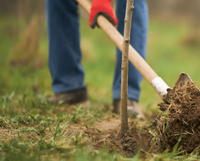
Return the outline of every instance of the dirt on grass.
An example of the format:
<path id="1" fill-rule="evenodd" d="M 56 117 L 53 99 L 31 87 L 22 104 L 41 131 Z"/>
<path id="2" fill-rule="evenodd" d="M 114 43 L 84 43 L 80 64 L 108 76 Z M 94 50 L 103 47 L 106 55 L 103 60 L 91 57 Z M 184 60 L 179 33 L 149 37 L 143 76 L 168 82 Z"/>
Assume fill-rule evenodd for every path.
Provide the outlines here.
<path id="1" fill-rule="evenodd" d="M 180 154 L 184 154 L 188 153 L 197 152 L 200 150 L 200 91 L 192 81 L 188 81 L 185 85 L 183 82 L 177 82 L 173 89 L 168 89 L 168 93 L 164 97 L 163 102 L 158 105 L 162 111 L 158 120 L 158 125 L 154 128 L 150 125 L 145 125 L 145 121 L 143 121 L 136 119 L 129 119 L 129 130 L 121 140 L 120 127 L 120 118 L 105 118 L 99 121 L 92 127 L 85 130 L 85 133 L 89 136 L 91 144 L 97 149 L 107 146 L 109 151 L 116 151 L 126 157 L 133 157 L 139 150 L 141 154 L 150 153 L 156 153 L 164 151 L 167 149 L 171 153 L 174 149 Z"/>
<path id="2" fill-rule="evenodd" d="M 152 136 L 149 131 L 144 129 L 135 124 L 138 123 L 141 125 L 145 123 L 145 121 L 143 121 L 135 119 L 129 119 L 129 129 L 127 133 L 126 132 L 123 138 L 121 138 L 121 131 L 120 118 L 106 117 L 108 118 L 102 118 L 104 119 L 98 121 L 93 127 L 85 129 L 85 131 L 84 131 L 88 136 L 90 140 L 90 144 L 96 149 L 106 148 L 109 152 L 117 151 L 120 154 L 126 157 L 132 157 L 137 154 L 138 150 L 139 151 L 143 154 L 150 151 L 153 152 L 157 152 L 158 148 L 155 148 L 151 149 L 151 144 L 150 144 L 152 137 Z"/>
<path id="3" fill-rule="evenodd" d="M 158 120 L 158 124 L 155 128 L 152 123 L 156 115 L 148 116 L 145 121 L 140 119 L 134 118 L 129 118 L 129 129 L 122 139 L 121 136 L 121 127 L 120 116 L 116 115 L 113 115 L 105 117 L 96 121 L 94 124 L 86 126 L 86 124 L 82 122 L 75 123 L 70 125 L 66 130 L 66 136 L 74 134 L 77 132 L 81 134 L 81 137 L 86 135 L 87 141 L 87 145 L 92 145 L 94 149 L 101 150 L 99 149 L 104 149 L 108 152 L 116 152 L 126 157 L 132 157 L 139 152 L 141 157 L 145 157 L 147 153 L 148 154 L 156 153 L 161 152 L 167 149 L 171 152 L 177 147 L 179 150 L 179 154 L 192 153 L 200 150 L 200 92 L 196 86 L 192 81 L 188 81 L 185 85 L 183 82 L 178 82 L 173 89 L 168 89 L 168 93 L 164 97 L 163 102 L 157 105 L 160 107 L 161 112 L 160 116 Z M 5 131 L 0 130 L 0 136 L 6 139 L 9 130 Z M 14 136 L 18 135 L 16 132 L 8 135 Z M 62 107 L 60 111 L 67 112 Z"/>
<path id="4" fill-rule="evenodd" d="M 191 153 L 200 150 L 200 93 L 198 89 L 192 81 L 188 81 L 185 85 L 183 82 L 178 82 L 173 89 L 168 89 L 168 93 L 164 97 L 165 101 L 159 104 L 160 109 L 162 112 L 161 116 L 158 122 L 157 131 L 159 144 L 162 150 L 163 151 L 167 149 L 171 152 L 176 144 L 181 153 Z"/>

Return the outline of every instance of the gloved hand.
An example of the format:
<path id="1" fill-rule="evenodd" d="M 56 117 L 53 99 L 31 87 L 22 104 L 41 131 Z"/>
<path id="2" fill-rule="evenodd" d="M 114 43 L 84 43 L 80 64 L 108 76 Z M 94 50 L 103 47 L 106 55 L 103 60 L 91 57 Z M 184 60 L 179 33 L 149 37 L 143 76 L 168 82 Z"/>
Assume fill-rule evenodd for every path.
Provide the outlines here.
<path id="1" fill-rule="evenodd" d="M 90 14 L 90 18 L 89 23 L 92 28 L 95 28 L 95 26 L 98 26 L 97 21 L 98 14 L 99 15 L 103 15 L 105 17 L 115 26 L 117 25 L 118 21 L 115 15 L 114 14 L 113 8 L 112 8 L 111 4 L 111 0 L 93 0 Z"/>

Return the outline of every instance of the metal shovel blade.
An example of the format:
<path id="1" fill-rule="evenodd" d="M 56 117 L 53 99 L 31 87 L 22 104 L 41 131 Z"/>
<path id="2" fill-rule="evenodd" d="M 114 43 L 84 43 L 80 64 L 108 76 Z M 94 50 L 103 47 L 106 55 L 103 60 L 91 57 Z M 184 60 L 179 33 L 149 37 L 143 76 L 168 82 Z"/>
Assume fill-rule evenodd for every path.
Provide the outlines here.
<path id="1" fill-rule="evenodd" d="M 179 82 L 183 82 L 185 85 L 188 81 L 192 81 L 190 82 L 194 83 L 188 74 L 184 73 L 181 73 L 179 77 L 179 78 L 175 84 L 175 86 L 177 86 L 181 83 Z M 197 90 L 197 92 L 199 92 L 200 94 L 200 92 L 199 88 L 195 85 L 195 86 Z"/>
<path id="2" fill-rule="evenodd" d="M 181 73 L 178 80 L 177 81 L 175 85 L 177 85 L 182 81 L 185 85 L 188 81 L 192 81 L 189 75 L 185 73 Z"/>

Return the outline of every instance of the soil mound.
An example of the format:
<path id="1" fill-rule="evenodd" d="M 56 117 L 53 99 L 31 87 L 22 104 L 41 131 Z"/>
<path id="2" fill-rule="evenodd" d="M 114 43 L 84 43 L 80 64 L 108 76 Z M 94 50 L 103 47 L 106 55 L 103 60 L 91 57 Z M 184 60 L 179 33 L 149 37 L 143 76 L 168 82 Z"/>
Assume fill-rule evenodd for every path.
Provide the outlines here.
<path id="1" fill-rule="evenodd" d="M 157 129 L 158 141 L 161 147 L 161 150 L 165 150 L 168 148 L 171 152 L 176 144 L 178 144 L 178 147 L 182 153 L 190 153 L 196 151 L 200 149 L 200 92 L 192 81 L 189 81 L 185 84 L 182 82 L 177 83 L 173 89 L 168 89 L 168 93 L 164 97 L 164 102 L 158 104 L 162 113 L 158 122 Z"/>

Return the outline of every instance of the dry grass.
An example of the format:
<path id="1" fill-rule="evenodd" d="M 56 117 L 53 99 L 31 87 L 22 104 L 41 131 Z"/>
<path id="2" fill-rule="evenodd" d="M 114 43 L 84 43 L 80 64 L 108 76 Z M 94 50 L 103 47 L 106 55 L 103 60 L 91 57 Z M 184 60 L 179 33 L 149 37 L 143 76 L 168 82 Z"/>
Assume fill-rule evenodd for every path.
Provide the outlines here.
<path id="1" fill-rule="evenodd" d="M 39 48 L 41 35 L 43 27 L 44 24 L 39 16 L 40 15 L 35 15 L 27 26 L 23 33 L 20 33 L 19 40 L 13 48 L 10 54 L 9 59 L 10 64 L 14 66 L 21 66 L 34 65 L 34 64 L 39 57 Z"/>

